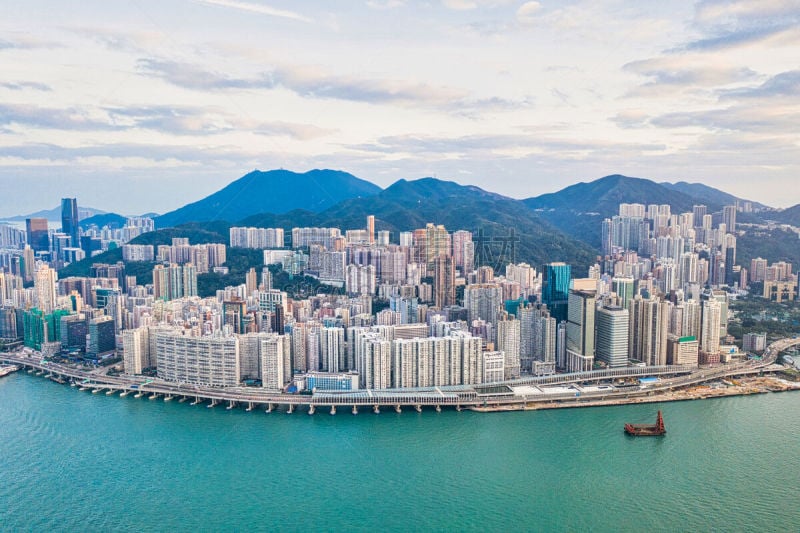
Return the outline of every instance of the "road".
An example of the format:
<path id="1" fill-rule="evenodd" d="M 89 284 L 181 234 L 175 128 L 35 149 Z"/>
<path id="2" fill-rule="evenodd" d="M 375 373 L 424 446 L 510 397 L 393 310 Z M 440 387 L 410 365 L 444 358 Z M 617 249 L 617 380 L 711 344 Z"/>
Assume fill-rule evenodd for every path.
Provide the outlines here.
<path id="1" fill-rule="evenodd" d="M 153 396 L 194 398 L 196 402 L 209 401 L 215 404 L 225 402 L 230 409 L 238 404 L 245 404 L 251 409 L 264 404 L 271 410 L 276 405 L 287 406 L 291 409 L 299 405 L 325 407 L 348 406 L 370 406 L 377 410 L 380 406 L 393 406 L 398 409 L 402 406 L 455 406 L 460 407 L 522 404 L 559 401 L 581 401 L 634 398 L 732 376 L 738 376 L 763 372 L 764 368 L 774 363 L 781 352 L 794 345 L 800 345 L 800 338 L 778 340 L 770 345 L 761 359 L 709 368 L 671 367 L 639 367 L 539 377 L 529 377 L 491 385 L 494 389 L 505 384 L 510 388 L 508 393 L 482 393 L 482 386 L 439 387 L 410 389 L 363 390 L 348 392 L 321 392 L 310 395 L 276 393 L 253 387 L 217 388 L 174 383 L 156 379 L 146 384 L 148 378 L 127 375 L 113 376 L 43 360 L 39 354 L 5 353 L 0 354 L 1 361 L 46 371 L 50 374 L 82 382 L 88 380 L 87 387 L 112 391 L 142 392 Z M 516 395 L 511 388 L 522 385 L 565 385 L 579 382 L 641 377 L 645 375 L 661 375 L 662 379 L 654 385 L 642 389 L 624 390 L 615 389 L 582 393 Z"/>

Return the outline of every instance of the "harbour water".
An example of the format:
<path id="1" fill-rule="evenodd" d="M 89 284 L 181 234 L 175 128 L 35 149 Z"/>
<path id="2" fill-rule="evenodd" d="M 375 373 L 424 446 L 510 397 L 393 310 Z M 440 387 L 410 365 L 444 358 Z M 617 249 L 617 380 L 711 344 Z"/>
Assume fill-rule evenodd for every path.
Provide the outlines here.
<path id="1" fill-rule="evenodd" d="M 0 531 L 243 531 L 256 530 L 623 531 L 796 531 L 800 517 L 800 392 L 661 404 L 501 413 L 391 411 L 327 414 L 249 412 L 115 396 L 95 395 L 20 372 L 0 380 Z M 663 409 L 668 434 L 664 437 L 638 438 L 623 434 L 624 422 L 652 422 L 658 409 Z"/>

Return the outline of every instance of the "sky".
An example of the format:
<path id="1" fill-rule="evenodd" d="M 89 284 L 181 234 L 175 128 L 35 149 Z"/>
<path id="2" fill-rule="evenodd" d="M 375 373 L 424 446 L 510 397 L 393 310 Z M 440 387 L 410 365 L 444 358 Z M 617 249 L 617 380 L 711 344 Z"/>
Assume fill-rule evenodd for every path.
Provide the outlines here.
<path id="1" fill-rule="evenodd" d="M 616 173 L 662 181 L 701 182 L 771 206 L 786 207 L 800 203 L 800 0 L 712 1 L 558 1 L 452 0 L 417 2 L 398 0 L 341 1 L 231 0 L 139 0 L 63 2 L 30 0 L 1 3 L 0 15 L 0 218 L 57 206 L 61 197 L 78 197 L 79 204 L 130 215 L 168 211 L 208 195 L 251 170 L 339 168 L 385 187 L 397 180 L 431 176 L 477 186 L 519 199 Z"/>

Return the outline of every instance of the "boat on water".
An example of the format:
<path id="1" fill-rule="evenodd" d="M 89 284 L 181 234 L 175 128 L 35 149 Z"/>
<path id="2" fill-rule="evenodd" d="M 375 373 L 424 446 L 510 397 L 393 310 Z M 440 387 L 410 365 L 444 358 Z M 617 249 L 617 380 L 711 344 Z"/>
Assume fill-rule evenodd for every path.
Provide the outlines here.
<path id="1" fill-rule="evenodd" d="M 661 410 L 659 410 L 657 416 L 656 424 L 652 425 L 646 424 L 637 424 L 625 423 L 624 430 L 628 435 L 639 436 L 661 436 L 666 434 L 666 431 Z"/>

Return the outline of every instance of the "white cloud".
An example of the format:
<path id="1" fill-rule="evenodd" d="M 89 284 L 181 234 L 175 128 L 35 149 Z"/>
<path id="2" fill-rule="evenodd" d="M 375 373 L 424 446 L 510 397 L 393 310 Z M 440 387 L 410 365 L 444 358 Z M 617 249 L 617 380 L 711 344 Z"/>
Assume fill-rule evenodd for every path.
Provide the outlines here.
<path id="1" fill-rule="evenodd" d="M 235 0 L 193 0 L 198 3 L 233 9 L 281 18 L 285 18 L 305 22 L 312 22 L 310 19 L 298 13 L 291 11 L 274 8 L 261 4 L 257 4 Z"/>
<path id="2" fill-rule="evenodd" d="M 530 24 L 536 22 L 538 15 L 542 9 L 540 2 L 534 1 L 528 1 L 519 7 L 516 13 L 516 17 L 519 22 L 523 24 Z"/>
<path id="3" fill-rule="evenodd" d="M 402 0 L 368 0 L 366 3 L 367 6 L 373 9 L 383 10 L 386 9 L 392 9 L 404 6 L 406 1 Z"/>
<path id="4" fill-rule="evenodd" d="M 454 0 L 414 3 L 403 0 L 367 0 L 335 6 L 319 0 L 186 0 L 148 4 L 145 10 L 122 3 L 51 3 L 47 19 L 27 4 L 8 13 L 1 31 L 0 181 L 18 183 L 11 177 L 57 175 L 79 186 L 91 176 L 157 174 L 164 184 L 193 172 L 216 176 L 220 186 L 253 168 L 337 167 L 383 182 L 426 175 L 471 176 L 478 185 L 507 194 L 534 195 L 575 181 L 620 172 L 661 179 L 707 180 L 725 189 L 723 178 L 752 176 L 783 185 L 787 202 L 800 203 L 796 177 L 800 172 L 797 46 L 800 42 L 799 2 L 683 1 L 645 4 L 615 1 L 552 3 L 518 0 Z"/>
<path id="5" fill-rule="evenodd" d="M 469 10 L 477 8 L 478 6 L 477 2 L 473 0 L 442 0 L 444 5 L 450 9 L 459 10 Z"/>

